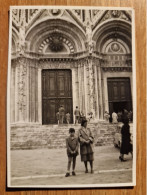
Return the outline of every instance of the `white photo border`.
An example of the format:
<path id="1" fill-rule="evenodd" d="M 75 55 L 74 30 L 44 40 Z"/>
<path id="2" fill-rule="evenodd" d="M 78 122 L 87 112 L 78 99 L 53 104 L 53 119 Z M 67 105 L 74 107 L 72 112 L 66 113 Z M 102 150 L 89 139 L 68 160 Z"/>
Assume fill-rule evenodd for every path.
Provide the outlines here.
<path id="1" fill-rule="evenodd" d="M 137 119 L 136 115 L 137 111 L 137 106 L 136 102 L 137 98 L 136 85 L 137 80 L 136 79 L 136 71 L 135 42 L 135 12 L 133 8 L 129 7 L 107 7 L 87 6 L 59 6 L 55 5 L 57 6 L 10 6 L 9 25 L 9 43 L 8 62 L 8 66 L 7 87 L 7 187 L 10 188 L 55 188 L 63 189 L 68 188 L 101 188 L 122 187 L 131 187 L 136 186 L 136 133 Z M 132 100 L 133 98 L 133 159 L 132 182 L 128 183 L 117 183 L 109 184 L 111 183 L 101 184 L 89 184 L 83 185 L 85 184 L 79 185 L 30 185 L 12 186 L 11 183 L 11 161 L 10 154 L 11 156 L 10 147 L 10 129 L 11 131 L 10 124 L 10 85 L 11 79 L 10 81 L 11 75 L 10 76 L 11 70 L 11 49 L 12 45 L 11 41 L 12 35 L 12 10 L 15 9 L 56 9 L 54 8 L 63 9 L 84 9 L 111 10 L 127 10 L 132 11 L 132 29 L 131 27 L 132 33 L 132 65 L 133 85 L 133 95 Z"/>

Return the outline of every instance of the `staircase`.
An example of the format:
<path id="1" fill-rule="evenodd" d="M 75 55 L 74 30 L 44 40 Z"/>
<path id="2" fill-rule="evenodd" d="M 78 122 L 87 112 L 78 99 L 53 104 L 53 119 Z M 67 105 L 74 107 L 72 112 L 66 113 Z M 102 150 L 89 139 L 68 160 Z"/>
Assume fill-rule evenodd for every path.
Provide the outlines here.
<path id="1" fill-rule="evenodd" d="M 11 149 L 27 149 L 48 148 L 64 148 L 66 145 L 65 140 L 69 135 L 69 129 L 70 127 L 75 128 L 76 134 L 77 136 L 78 132 L 79 127 L 80 129 L 80 124 L 76 125 L 72 124 L 66 125 L 68 124 L 60 125 L 42 125 L 36 124 L 32 125 L 28 124 L 16 124 L 18 125 L 11 125 L 11 131 L 10 135 L 11 145 Z M 95 146 L 112 145 L 113 143 L 113 137 L 118 125 L 111 124 L 101 121 L 102 122 L 93 123 L 89 123 L 88 126 L 91 130 L 95 139 L 95 143 L 94 141 Z"/>

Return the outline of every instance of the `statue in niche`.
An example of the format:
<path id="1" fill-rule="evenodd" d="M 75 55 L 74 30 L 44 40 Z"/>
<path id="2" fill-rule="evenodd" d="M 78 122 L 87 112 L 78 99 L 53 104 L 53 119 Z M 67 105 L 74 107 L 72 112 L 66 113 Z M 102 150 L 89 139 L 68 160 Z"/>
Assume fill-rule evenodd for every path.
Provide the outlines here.
<path id="1" fill-rule="evenodd" d="M 60 14 L 61 11 L 58 9 L 52 9 L 51 11 L 52 15 L 56 16 Z"/>
<path id="2" fill-rule="evenodd" d="M 117 10 L 112 10 L 111 12 L 112 16 L 116 18 L 120 17 L 121 13 L 121 11 Z"/>

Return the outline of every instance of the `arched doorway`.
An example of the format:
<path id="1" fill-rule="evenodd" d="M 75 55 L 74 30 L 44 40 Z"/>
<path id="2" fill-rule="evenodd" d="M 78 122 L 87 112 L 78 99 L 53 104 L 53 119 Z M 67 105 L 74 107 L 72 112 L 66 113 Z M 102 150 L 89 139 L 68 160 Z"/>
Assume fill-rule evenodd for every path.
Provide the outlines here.
<path id="1" fill-rule="evenodd" d="M 132 78 L 132 57 L 131 30 L 131 26 L 129 22 L 122 21 L 118 21 L 114 19 L 109 21 L 102 24 L 96 29 L 93 37 L 96 42 L 96 50 L 102 55 L 101 66 L 100 70 L 102 79 L 101 78 L 102 86 L 102 91 L 104 110 L 110 112 L 110 116 L 114 110 L 117 113 L 125 109 L 129 111 L 132 110 L 131 80 Z"/>
<path id="2" fill-rule="evenodd" d="M 78 95 L 80 94 L 73 95 L 75 86 L 78 87 L 76 83 L 76 78 L 71 78 L 76 74 L 76 70 L 72 68 L 75 64 L 73 59 L 75 54 L 81 51 L 85 50 L 85 41 L 83 40 L 85 36 L 81 29 L 74 24 L 58 18 L 59 19 L 47 19 L 46 21 L 42 21 L 38 24 L 28 30 L 26 39 L 28 44 L 28 50 L 32 51 L 39 56 L 38 67 L 41 71 L 41 75 L 38 77 L 41 77 L 41 91 L 39 91 L 41 94 L 41 108 L 39 111 L 42 117 L 42 124 L 46 125 L 47 124 L 57 124 L 57 119 L 56 115 L 61 105 L 65 108 L 65 114 L 69 111 L 71 118 L 70 122 L 73 123 L 73 108 L 75 106 L 74 100 L 78 106 Z M 63 121 L 66 123 L 66 120 Z"/>
<path id="3" fill-rule="evenodd" d="M 127 77 L 121 78 L 117 77 L 119 78 L 109 78 L 107 79 L 108 85 L 108 91 L 109 107 L 109 111 L 110 115 L 111 115 L 113 111 L 117 113 L 123 111 L 123 109 L 127 109 L 125 110 L 130 111 L 132 110 L 132 102 L 131 91 L 130 78 L 125 78 Z"/>

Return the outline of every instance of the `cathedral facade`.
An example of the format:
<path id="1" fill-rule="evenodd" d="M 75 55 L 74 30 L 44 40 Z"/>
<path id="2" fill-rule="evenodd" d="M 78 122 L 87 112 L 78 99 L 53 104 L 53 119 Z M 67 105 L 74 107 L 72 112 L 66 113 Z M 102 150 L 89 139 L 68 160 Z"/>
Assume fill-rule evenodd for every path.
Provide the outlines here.
<path id="1" fill-rule="evenodd" d="M 13 9 L 11 13 L 12 15 L 12 32 L 11 55 L 11 77 L 10 102 L 11 112 L 10 114 L 11 124 L 30 123 L 40 124 L 44 125 L 57 123 L 56 114 L 61 104 L 65 108 L 65 112 L 71 113 L 71 122 L 73 122 L 74 116 L 74 110 L 76 106 L 87 116 L 91 111 L 96 120 L 103 120 L 104 112 L 108 111 L 111 115 L 113 111 L 118 112 L 124 108 L 129 111 L 132 110 L 132 93 L 133 89 L 132 82 L 132 15 L 131 11 L 121 10 L 106 10 L 84 9 L 75 9 Z"/>

